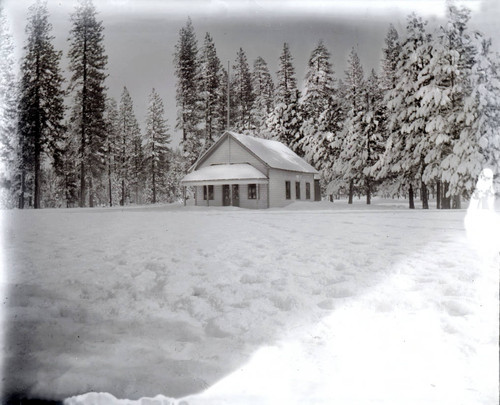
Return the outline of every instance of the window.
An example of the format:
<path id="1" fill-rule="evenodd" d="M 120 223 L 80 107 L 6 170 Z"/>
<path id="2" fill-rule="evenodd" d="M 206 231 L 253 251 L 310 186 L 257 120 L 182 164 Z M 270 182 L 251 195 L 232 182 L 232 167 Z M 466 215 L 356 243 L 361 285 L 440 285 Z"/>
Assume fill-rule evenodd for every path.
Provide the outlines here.
<path id="1" fill-rule="evenodd" d="M 210 186 L 203 186 L 203 199 L 206 200 L 207 200 L 207 193 L 208 195 L 208 199 L 210 200 L 214 200 L 214 186 L 212 185 L 208 185 Z"/>
<path id="2" fill-rule="evenodd" d="M 308 182 L 306 182 L 306 199 L 311 199 L 310 188 L 310 183 Z"/>
<path id="3" fill-rule="evenodd" d="M 248 199 L 257 199 L 257 184 L 249 184 L 248 187 Z"/>
<path id="4" fill-rule="evenodd" d="M 285 183 L 286 189 L 286 199 L 291 199 L 291 185 L 290 181 L 286 181 Z"/>
<path id="5" fill-rule="evenodd" d="M 300 199 L 301 198 L 300 191 L 300 182 L 296 182 L 295 184 L 296 192 L 296 199 Z"/>

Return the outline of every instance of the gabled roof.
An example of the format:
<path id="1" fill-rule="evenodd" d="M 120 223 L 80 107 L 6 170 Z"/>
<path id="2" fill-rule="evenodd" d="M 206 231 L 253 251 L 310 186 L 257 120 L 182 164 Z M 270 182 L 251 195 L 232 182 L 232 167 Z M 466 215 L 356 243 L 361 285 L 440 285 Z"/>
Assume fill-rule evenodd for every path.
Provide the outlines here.
<path id="1" fill-rule="evenodd" d="M 226 131 L 216 143 L 210 148 L 207 151 L 195 164 L 192 168 L 196 168 L 208 156 L 212 153 L 225 138 L 230 136 L 266 165 L 271 168 L 306 173 L 313 173 L 317 175 L 318 171 L 281 142 L 258 138 L 229 131 Z"/>

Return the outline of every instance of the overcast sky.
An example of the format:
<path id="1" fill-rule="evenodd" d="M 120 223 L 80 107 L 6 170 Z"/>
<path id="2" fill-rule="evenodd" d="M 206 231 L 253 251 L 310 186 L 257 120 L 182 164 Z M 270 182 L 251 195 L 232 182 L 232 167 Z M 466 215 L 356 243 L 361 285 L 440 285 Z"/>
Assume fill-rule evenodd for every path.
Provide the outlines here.
<path id="1" fill-rule="evenodd" d="M 108 95 L 119 101 L 123 86 L 127 87 L 133 99 L 137 119 L 143 129 L 149 93 L 154 86 L 164 100 L 174 145 L 178 144 L 179 134 L 174 130 L 176 113 L 173 57 L 179 31 L 190 15 L 201 47 L 206 33 L 210 32 L 213 37 L 219 57 L 226 68 L 229 60 L 232 66 L 240 46 L 246 52 L 250 67 L 259 55 L 265 59 L 274 78 L 284 41 L 289 43 L 299 84 L 303 79 L 308 58 L 319 40 L 323 40 L 331 53 L 336 77 L 343 78 L 346 58 L 352 47 L 356 49 L 367 74 L 373 67 L 378 71 L 382 48 L 389 24 L 393 22 L 400 35 L 404 35 L 407 14 L 414 11 L 429 20 L 431 26 L 439 25 L 444 17 L 445 0 L 348 0 L 312 1 L 300 0 L 285 1 L 267 0 L 94 0 L 99 19 L 103 21 L 105 29 L 105 46 L 108 57 Z M 471 27 L 479 29 L 492 38 L 494 50 L 500 50 L 500 32 L 498 20 L 500 16 L 500 0 L 469 0 L 463 1 L 473 12 Z M 62 69 L 67 70 L 68 35 L 70 28 L 70 16 L 78 0 L 47 0 L 53 31 L 55 47 L 64 51 Z M 24 43 L 27 9 L 33 2 L 29 0 L 1 0 L 10 22 L 18 54 L 21 58 Z"/>

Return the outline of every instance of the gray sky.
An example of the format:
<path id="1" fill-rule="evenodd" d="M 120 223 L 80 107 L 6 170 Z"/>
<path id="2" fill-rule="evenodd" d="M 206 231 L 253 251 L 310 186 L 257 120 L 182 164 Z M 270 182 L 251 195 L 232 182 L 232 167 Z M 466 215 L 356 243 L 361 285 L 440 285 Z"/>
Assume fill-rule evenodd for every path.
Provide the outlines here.
<path id="1" fill-rule="evenodd" d="M 378 70 L 382 47 L 389 23 L 393 23 L 400 34 L 404 35 L 407 14 L 414 11 L 429 20 L 431 25 L 438 25 L 444 15 L 445 1 L 437 0 L 332 0 L 328 1 L 310 0 L 193 0 L 94 0 L 99 19 L 103 21 L 105 29 L 105 45 L 108 56 L 108 94 L 119 101 L 123 86 L 127 87 L 133 99 L 137 119 L 143 129 L 149 93 L 154 86 L 164 100 L 174 146 L 181 136 L 174 130 L 176 113 L 173 56 L 180 29 L 191 16 L 200 47 L 203 43 L 205 33 L 210 32 L 213 37 L 219 57 L 224 65 L 235 60 L 237 51 L 241 46 L 246 53 L 250 66 L 258 56 L 264 57 L 274 77 L 278 67 L 278 62 L 284 41 L 289 43 L 299 85 L 304 77 L 307 60 L 321 38 L 330 51 L 337 78 L 343 78 L 346 58 L 352 47 L 356 49 L 367 74 L 373 68 Z M 494 50 L 500 50 L 500 31 L 498 21 L 500 14 L 500 0 L 467 0 L 462 2 L 474 11 L 470 26 L 479 29 L 492 38 Z M 77 0 L 47 0 L 56 48 L 64 51 L 62 69 L 67 70 L 67 54 L 70 17 Z M 27 10 L 32 0 L 1 0 L 13 31 L 18 57 L 22 55 Z"/>

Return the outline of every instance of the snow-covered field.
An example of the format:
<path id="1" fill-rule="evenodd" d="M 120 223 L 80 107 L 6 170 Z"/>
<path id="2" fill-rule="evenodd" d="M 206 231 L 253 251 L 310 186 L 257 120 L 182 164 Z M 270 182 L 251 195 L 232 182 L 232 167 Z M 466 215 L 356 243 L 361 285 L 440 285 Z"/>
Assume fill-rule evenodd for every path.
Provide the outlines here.
<path id="1" fill-rule="evenodd" d="M 253 211 L 234 208 L 183 207 L 178 205 L 138 208 L 3 211 L 2 216 L 2 313 L 3 393 L 15 392 L 39 398 L 69 398 L 67 404 L 136 403 L 115 398 L 142 399 L 141 404 L 398 404 L 498 404 L 498 289 L 500 232 L 493 225 L 499 214 L 492 214 L 468 235 L 464 226 L 466 211 L 408 210 L 405 202 L 378 200 L 369 208 L 358 202 L 351 208 L 345 202 L 296 204 L 284 209 Z M 485 240 L 483 226 L 492 231 Z"/>

